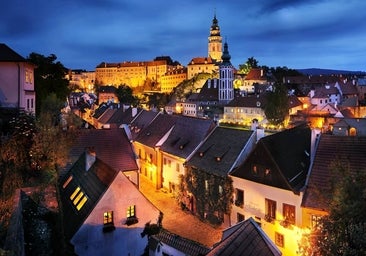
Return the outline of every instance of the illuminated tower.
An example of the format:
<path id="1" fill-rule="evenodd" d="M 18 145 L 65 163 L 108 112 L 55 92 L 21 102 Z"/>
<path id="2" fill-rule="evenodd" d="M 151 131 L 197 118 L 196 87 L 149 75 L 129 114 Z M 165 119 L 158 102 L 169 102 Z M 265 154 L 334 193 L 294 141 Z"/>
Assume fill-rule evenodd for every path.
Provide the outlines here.
<path id="1" fill-rule="evenodd" d="M 228 50 L 228 45 L 226 41 L 224 45 L 224 50 L 222 54 L 222 62 L 220 63 L 219 70 L 219 102 L 222 103 L 226 104 L 230 101 L 234 99 L 234 90 L 233 86 L 234 74 L 234 68 L 230 61 L 231 57 Z"/>
<path id="2" fill-rule="evenodd" d="M 210 35 L 208 38 L 208 57 L 210 57 L 214 60 L 219 61 L 221 60 L 222 52 L 222 38 L 220 35 L 220 29 L 218 25 L 218 21 L 215 13 L 213 20 L 212 19 L 212 24 L 210 30 Z"/>

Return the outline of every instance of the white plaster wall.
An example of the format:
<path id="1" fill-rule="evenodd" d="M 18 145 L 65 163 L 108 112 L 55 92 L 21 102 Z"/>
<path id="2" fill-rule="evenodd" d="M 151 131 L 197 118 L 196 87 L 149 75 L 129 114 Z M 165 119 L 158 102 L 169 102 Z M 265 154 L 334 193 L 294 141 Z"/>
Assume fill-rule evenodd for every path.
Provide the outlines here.
<path id="1" fill-rule="evenodd" d="M 139 256 L 143 253 L 144 249 L 147 244 L 147 237 L 142 238 L 141 234 L 147 222 L 157 223 L 159 214 L 159 210 L 151 204 L 120 171 L 114 181 L 94 209 L 74 236 L 71 241 L 74 246 L 77 255 L 134 255 Z M 114 225 L 116 229 L 114 231 L 103 233 L 103 212 L 113 210 Z M 125 225 L 127 208 L 132 205 L 136 205 L 136 215 L 138 219 L 138 223 L 130 226 Z"/>
<path id="2" fill-rule="evenodd" d="M 240 213 L 244 215 L 246 220 L 251 217 L 255 220 L 261 223 L 261 227 L 271 240 L 275 243 L 275 232 L 277 232 L 284 235 L 285 245 L 283 248 L 278 247 L 282 251 L 283 255 L 295 255 L 298 247 L 298 242 L 301 237 L 302 217 L 302 211 L 301 207 L 302 193 L 297 195 L 290 191 L 269 186 L 243 179 L 230 176 L 233 180 L 233 186 L 244 191 L 244 204 L 243 208 L 238 207 L 233 204 L 231 215 L 231 222 L 233 226 L 237 221 L 237 213 Z M 283 219 L 283 203 L 289 204 L 295 206 L 296 222 L 296 226 L 293 225 L 289 228 L 285 228 L 279 224 Z M 276 220 L 272 223 L 267 222 L 264 220 L 265 212 L 265 198 L 276 201 Z"/>

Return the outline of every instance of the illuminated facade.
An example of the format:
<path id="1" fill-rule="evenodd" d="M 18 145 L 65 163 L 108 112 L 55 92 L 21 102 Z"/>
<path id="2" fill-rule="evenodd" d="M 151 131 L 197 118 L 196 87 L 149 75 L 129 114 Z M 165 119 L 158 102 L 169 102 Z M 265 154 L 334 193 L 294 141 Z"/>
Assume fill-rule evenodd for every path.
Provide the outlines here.
<path id="1" fill-rule="evenodd" d="M 166 74 L 168 70 L 172 70 L 181 64 L 172 61 L 168 56 L 156 57 L 153 61 L 148 61 L 132 62 L 132 61 L 117 63 L 107 63 L 103 62 L 96 67 L 95 74 L 95 78 L 96 84 L 101 85 L 109 85 L 118 86 L 123 84 L 127 85 L 131 87 L 143 86 L 146 80 L 148 79 L 159 84 L 161 81 L 161 77 Z"/>
<path id="2" fill-rule="evenodd" d="M 29 113 L 35 114 L 36 104 L 36 99 L 34 79 L 34 72 L 35 66 L 27 61 L 21 56 L 15 52 L 5 44 L 0 44 L 1 57 L 0 60 L 0 99 L 0 106 L 6 108 L 11 108 L 23 110 Z"/>
<path id="3" fill-rule="evenodd" d="M 94 88 L 95 76 L 95 72 L 93 71 L 73 70 L 70 70 L 68 76 L 70 86 L 74 86 L 78 87 L 81 91 L 89 93 L 95 93 Z"/>
<path id="4" fill-rule="evenodd" d="M 202 73 L 206 73 L 210 74 L 217 73 L 218 71 L 218 67 L 211 57 L 195 57 L 188 63 L 187 68 L 187 79 L 191 79 L 192 78 L 196 75 Z"/>
<path id="5" fill-rule="evenodd" d="M 234 99 L 234 89 L 233 85 L 234 75 L 234 68 L 230 61 L 231 57 L 228 50 L 228 45 L 225 41 L 224 48 L 224 50 L 222 56 L 222 61 L 219 66 L 219 87 L 218 94 L 219 92 L 218 98 L 220 103 L 222 104 L 226 104 L 232 100 Z"/>
<path id="6" fill-rule="evenodd" d="M 230 174 L 233 181 L 234 191 L 234 201 L 231 216 L 232 224 L 251 217 L 259 224 L 267 235 L 277 246 L 284 255 L 296 255 L 298 250 L 298 244 L 301 239 L 303 231 L 303 215 L 302 203 L 305 184 L 311 158 L 313 133 L 308 126 L 304 125 L 261 138 L 254 149 L 245 161 L 243 165 L 240 166 Z M 296 140 L 296 145 L 292 142 Z"/>
<path id="7" fill-rule="evenodd" d="M 212 24 L 210 28 L 210 34 L 208 38 L 208 56 L 214 60 L 217 61 L 221 61 L 222 51 L 222 38 L 220 34 L 220 28 L 218 24 L 218 21 L 215 13 L 213 20 L 212 19 Z"/>
<path id="8" fill-rule="evenodd" d="M 175 68 L 172 70 L 170 70 L 163 75 L 161 76 L 160 83 L 160 91 L 163 93 L 168 93 L 172 92 L 175 87 L 182 82 L 187 79 L 187 69 L 184 67 L 178 67 L 180 68 Z"/>

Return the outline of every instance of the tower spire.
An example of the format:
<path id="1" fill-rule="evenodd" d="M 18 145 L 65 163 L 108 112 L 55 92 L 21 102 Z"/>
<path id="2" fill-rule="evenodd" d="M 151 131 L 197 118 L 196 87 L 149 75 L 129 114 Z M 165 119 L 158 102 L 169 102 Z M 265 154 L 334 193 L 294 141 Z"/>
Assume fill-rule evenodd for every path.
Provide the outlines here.
<path id="1" fill-rule="evenodd" d="M 214 60 L 219 61 L 221 60 L 222 50 L 222 38 L 220 34 L 220 29 L 216 15 L 216 10 L 215 10 L 213 19 L 212 20 L 212 24 L 210 28 L 210 34 L 208 38 L 208 56 L 212 58 Z"/>

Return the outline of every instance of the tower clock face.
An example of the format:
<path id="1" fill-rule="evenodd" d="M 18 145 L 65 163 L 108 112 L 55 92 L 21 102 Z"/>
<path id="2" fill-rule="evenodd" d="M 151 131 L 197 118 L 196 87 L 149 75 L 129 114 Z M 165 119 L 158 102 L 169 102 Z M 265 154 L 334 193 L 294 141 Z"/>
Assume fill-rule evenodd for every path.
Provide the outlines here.
<path id="1" fill-rule="evenodd" d="M 241 85 L 242 87 L 242 81 L 239 79 L 235 79 L 233 82 L 235 90 L 236 89 L 238 89 Z"/>

